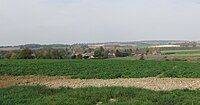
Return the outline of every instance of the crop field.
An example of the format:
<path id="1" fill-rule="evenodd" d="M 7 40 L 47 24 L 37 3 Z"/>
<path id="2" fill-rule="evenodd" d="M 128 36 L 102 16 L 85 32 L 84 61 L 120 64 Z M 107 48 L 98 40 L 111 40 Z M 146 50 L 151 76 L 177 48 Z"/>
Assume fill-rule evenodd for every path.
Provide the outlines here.
<path id="1" fill-rule="evenodd" d="M 198 62 L 167 61 L 135 60 L 108 60 L 0 60 L 0 104 L 5 105 L 134 105 L 196 105 L 200 104 L 200 90 L 188 90 L 191 89 L 198 89 L 198 84 L 199 80 L 190 78 L 200 78 L 200 63 Z M 83 87 L 88 84 L 89 87 Z M 125 81 L 124 78 L 130 79 Z M 145 78 L 147 77 L 155 77 L 153 78 Z M 133 87 L 129 85 L 133 83 Z M 181 90 L 173 90 L 175 89 L 183 89 Z M 161 77 L 166 77 L 165 79 Z M 120 79 L 113 79 L 118 78 Z M 12 84 L 14 85 L 7 85 Z M 79 86 L 81 87 L 74 87 Z"/>
<path id="2" fill-rule="evenodd" d="M 81 88 L 73 89 L 69 88 L 51 89 L 46 87 L 40 86 L 13 86 L 15 87 L 0 88 L 0 103 L 3 105 L 58 105 L 198 105 L 200 104 L 199 99 L 200 101 L 200 90 L 187 90 L 161 91 L 154 91 L 142 89 L 134 88 L 114 87 L 94 88 L 96 87 Z"/>
<path id="3" fill-rule="evenodd" d="M 200 63 L 188 62 L 165 61 L 149 61 L 129 60 L 0 60 L 0 74 L 1 76 L 10 75 L 16 76 L 33 75 L 56 76 L 68 76 L 72 78 L 91 79 L 96 79 L 94 78 L 102 79 L 123 78 L 134 78 L 155 77 L 167 77 L 188 78 L 199 78 L 200 76 Z"/>
<path id="4" fill-rule="evenodd" d="M 166 61 L 166 56 L 167 58 L 167 59 L 173 61 L 177 61 L 173 59 L 181 59 L 178 61 L 183 60 L 181 61 L 196 62 L 200 62 L 200 54 L 168 54 L 166 55 L 150 55 L 144 56 L 144 59 L 147 60 L 162 61 Z M 127 56 L 129 57 L 124 57 L 110 58 L 112 60 L 140 60 L 141 57 L 139 56 Z"/>

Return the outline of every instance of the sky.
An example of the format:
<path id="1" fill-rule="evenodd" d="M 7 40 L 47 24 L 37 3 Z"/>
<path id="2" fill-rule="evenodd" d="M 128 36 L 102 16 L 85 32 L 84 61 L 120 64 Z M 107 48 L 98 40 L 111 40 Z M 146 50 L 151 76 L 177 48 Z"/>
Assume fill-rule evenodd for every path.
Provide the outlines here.
<path id="1" fill-rule="evenodd" d="M 47 44 L 51 44 L 55 43 L 60 44 L 84 43 L 91 42 L 101 42 L 124 41 L 149 40 L 200 40 L 200 0 L 0 0 L 0 45 L 15 45 L 32 43 Z"/>

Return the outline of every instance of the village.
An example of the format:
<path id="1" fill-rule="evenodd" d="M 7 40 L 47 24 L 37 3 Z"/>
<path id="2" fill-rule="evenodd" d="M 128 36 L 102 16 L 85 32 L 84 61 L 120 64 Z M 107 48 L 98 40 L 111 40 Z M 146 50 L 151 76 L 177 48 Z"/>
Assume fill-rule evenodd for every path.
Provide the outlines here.
<path id="1" fill-rule="evenodd" d="M 98 47 L 100 48 L 96 48 L 92 50 L 90 48 L 90 52 L 88 49 L 86 49 L 83 51 L 77 51 L 73 50 L 71 55 L 71 59 L 96 59 L 103 58 L 101 59 L 112 58 L 119 57 L 136 56 L 142 56 L 153 55 L 157 56 L 161 55 L 161 51 L 156 49 L 141 48 L 131 49 L 125 49 L 121 50 L 123 49 L 118 50 L 118 49 L 116 50 L 106 49 L 102 47 Z M 69 52 L 68 53 L 69 55 Z"/>
<path id="2" fill-rule="evenodd" d="M 78 59 L 86 59 L 103 58 L 112 58 L 119 57 L 136 56 L 144 56 L 151 55 L 158 56 L 162 55 L 161 51 L 164 50 L 172 50 L 181 49 L 179 50 L 191 48 L 196 48 L 199 44 L 198 42 L 190 41 L 181 41 L 179 42 L 169 42 L 165 44 L 160 45 L 160 43 L 161 42 L 155 43 L 159 45 L 156 45 L 143 47 L 139 47 L 134 44 L 128 43 L 119 43 L 115 42 L 111 43 L 104 43 L 92 44 L 88 45 L 88 48 L 83 49 L 85 50 L 75 49 L 77 50 L 72 49 L 71 58 L 73 59 L 77 58 Z M 145 42 L 141 43 L 144 44 L 149 44 L 151 43 Z M 100 53 L 102 54 L 99 54 Z"/>
<path id="3" fill-rule="evenodd" d="M 13 46 L 4 47 L 0 48 L 0 59 L 105 59 L 110 58 L 138 56 L 150 56 L 148 55 L 159 56 L 164 54 L 160 51 L 173 50 L 198 49 L 199 45 L 199 42 L 189 41 L 141 41 L 139 42 L 111 42 L 105 43 L 75 44 L 71 45 L 57 44 L 48 45 L 30 44 L 18 46 Z"/>

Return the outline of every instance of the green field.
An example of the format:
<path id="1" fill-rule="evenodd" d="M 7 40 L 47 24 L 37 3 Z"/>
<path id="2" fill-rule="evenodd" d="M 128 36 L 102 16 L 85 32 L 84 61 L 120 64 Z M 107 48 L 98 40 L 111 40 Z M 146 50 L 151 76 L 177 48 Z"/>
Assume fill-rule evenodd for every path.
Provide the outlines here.
<path id="1" fill-rule="evenodd" d="M 171 53 L 178 54 L 200 54 L 200 50 L 172 50 L 168 51 L 162 51 L 163 55 L 164 54 L 170 53 L 169 54 Z"/>
<path id="2" fill-rule="evenodd" d="M 98 78 L 102 79 L 119 78 L 133 78 L 154 77 L 176 77 L 180 78 L 184 77 L 189 78 L 200 78 L 200 63 L 187 62 L 165 61 L 149 61 L 129 60 L 0 60 L 0 75 L 13 75 L 17 76 L 30 75 L 38 75 L 59 76 L 69 76 L 73 78 L 89 79 Z"/>
<path id="3" fill-rule="evenodd" d="M 14 87 L 0 88 L 0 101 L 1 105 L 97 105 L 99 102 L 99 105 L 199 105 L 200 103 L 200 90 L 185 90 L 163 91 L 153 91 L 142 89 L 134 88 L 112 87 L 97 88 L 93 87 L 83 88 L 74 89 L 68 88 L 54 89 L 50 89 L 45 87 L 39 86 L 16 86 Z"/>

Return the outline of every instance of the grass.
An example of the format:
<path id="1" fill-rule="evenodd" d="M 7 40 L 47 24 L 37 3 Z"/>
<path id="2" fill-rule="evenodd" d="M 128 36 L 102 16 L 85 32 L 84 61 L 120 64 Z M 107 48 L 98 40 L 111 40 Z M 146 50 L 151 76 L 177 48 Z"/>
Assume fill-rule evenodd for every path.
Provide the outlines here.
<path id="1" fill-rule="evenodd" d="M 169 51 L 162 51 L 162 53 L 166 54 L 170 53 L 169 54 L 171 53 L 178 54 L 200 54 L 200 50 L 173 50 Z"/>
<path id="2" fill-rule="evenodd" d="M 143 89 L 134 88 L 116 87 L 109 87 L 97 88 L 93 87 L 83 88 L 73 89 L 69 88 L 51 89 L 46 87 L 40 86 L 13 86 L 15 87 L 0 88 L 0 101 L 1 105 L 95 105 L 98 103 L 102 105 L 199 105 L 200 103 L 200 90 L 185 90 L 163 91 L 154 91 Z"/>
<path id="3" fill-rule="evenodd" d="M 162 74 L 162 77 L 172 77 L 183 78 L 181 77 L 190 78 L 200 78 L 200 63 L 187 62 L 165 61 L 149 61 L 127 60 L 0 60 L 0 75 L 13 75 L 15 76 L 34 75 L 59 76 L 70 76 L 73 78 L 90 79 L 97 78 L 101 79 L 122 78 L 136 78 L 151 77 L 155 77 L 161 74 Z"/>

